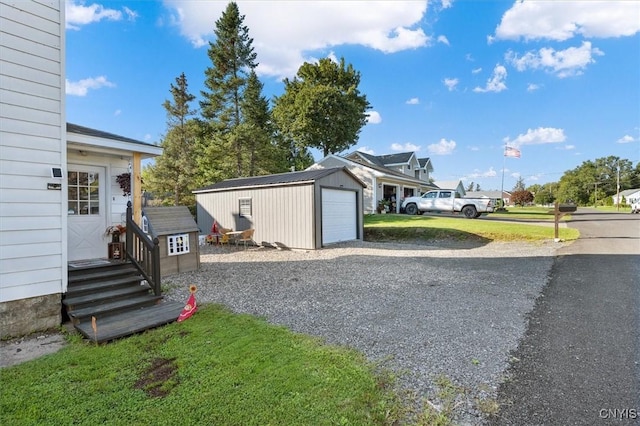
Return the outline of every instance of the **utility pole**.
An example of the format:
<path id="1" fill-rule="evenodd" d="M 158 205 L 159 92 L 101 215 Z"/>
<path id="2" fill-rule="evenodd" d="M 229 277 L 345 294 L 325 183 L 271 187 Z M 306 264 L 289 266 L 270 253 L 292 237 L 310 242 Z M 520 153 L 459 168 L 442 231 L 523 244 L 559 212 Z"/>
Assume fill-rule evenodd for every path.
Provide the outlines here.
<path id="1" fill-rule="evenodd" d="M 619 161 L 618 159 L 617 168 L 617 194 L 616 198 L 617 206 L 617 210 L 619 213 L 620 207 L 620 168 Z"/>

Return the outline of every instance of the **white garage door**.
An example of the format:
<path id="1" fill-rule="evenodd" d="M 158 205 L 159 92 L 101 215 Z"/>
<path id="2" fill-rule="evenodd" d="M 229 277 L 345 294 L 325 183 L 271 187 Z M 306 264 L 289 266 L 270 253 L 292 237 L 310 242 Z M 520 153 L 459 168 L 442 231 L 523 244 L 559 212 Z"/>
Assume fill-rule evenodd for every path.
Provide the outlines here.
<path id="1" fill-rule="evenodd" d="M 343 241 L 355 240 L 357 237 L 356 192 L 352 191 L 328 189 L 322 189 L 322 245 Z"/>

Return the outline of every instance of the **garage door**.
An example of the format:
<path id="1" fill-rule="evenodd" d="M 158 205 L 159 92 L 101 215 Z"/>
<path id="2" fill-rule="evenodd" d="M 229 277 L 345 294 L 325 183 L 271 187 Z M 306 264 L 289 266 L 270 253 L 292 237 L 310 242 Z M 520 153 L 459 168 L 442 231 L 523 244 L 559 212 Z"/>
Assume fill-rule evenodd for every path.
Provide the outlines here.
<path id="1" fill-rule="evenodd" d="M 357 223 L 356 192 L 352 191 L 328 189 L 322 189 L 322 245 L 343 241 L 353 240 L 357 239 Z"/>

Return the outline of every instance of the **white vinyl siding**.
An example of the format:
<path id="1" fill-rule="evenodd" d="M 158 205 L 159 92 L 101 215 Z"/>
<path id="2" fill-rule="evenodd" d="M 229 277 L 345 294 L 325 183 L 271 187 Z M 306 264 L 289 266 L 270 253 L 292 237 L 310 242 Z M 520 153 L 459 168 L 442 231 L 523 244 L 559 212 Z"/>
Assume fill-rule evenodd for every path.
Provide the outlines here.
<path id="1" fill-rule="evenodd" d="M 66 186 L 59 190 L 47 190 L 47 183 L 64 183 L 61 179 L 51 178 L 51 167 L 66 169 L 66 153 L 64 99 L 64 2 L 12 1 L 0 0 L 0 26 L 2 33 L 0 44 L 0 186 L 2 193 L 0 204 L 0 302 L 64 292 L 66 284 L 66 210 L 62 209 L 66 196 Z"/>
<path id="2" fill-rule="evenodd" d="M 348 241 L 357 239 L 357 216 L 356 193 L 353 191 L 328 189 L 322 189 L 322 245 L 343 241 Z"/>

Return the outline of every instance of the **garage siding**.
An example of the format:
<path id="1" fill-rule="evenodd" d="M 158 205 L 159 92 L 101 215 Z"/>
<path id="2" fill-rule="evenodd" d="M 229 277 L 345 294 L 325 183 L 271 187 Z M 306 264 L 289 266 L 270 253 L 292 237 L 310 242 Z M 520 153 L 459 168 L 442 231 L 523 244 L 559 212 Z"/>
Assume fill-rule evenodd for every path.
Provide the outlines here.
<path id="1" fill-rule="evenodd" d="M 313 231 L 314 227 L 313 208 L 313 184 L 305 185 L 259 188 L 236 189 L 232 191 L 196 194 L 198 222 L 202 233 L 209 233 L 215 217 L 220 226 L 236 230 L 255 229 L 254 239 L 257 243 L 269 245 L 274 244 L 290 248 L 314 248 Z M 252 212 L 251 217 L 239 217 L 239 202 L 240 198 L 251 198 Z"/>

